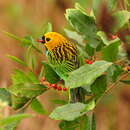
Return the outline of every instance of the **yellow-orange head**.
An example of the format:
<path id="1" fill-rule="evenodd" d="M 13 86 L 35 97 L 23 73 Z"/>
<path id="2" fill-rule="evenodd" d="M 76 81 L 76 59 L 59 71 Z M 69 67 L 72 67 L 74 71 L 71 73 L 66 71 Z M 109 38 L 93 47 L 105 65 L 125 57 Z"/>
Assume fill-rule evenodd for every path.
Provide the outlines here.
<path id="1" fill-rule="evenodd" d="M 57 47 L 66 42 L 67 42 L 67 39 L 63 36 L 60 34 L 56 32 L 49 32 L 45 34 L 42 38 L 43 39 L 37 40 L 42 43 L 43 43 L 48 50 L 51 51 L 56 47 Z"/>

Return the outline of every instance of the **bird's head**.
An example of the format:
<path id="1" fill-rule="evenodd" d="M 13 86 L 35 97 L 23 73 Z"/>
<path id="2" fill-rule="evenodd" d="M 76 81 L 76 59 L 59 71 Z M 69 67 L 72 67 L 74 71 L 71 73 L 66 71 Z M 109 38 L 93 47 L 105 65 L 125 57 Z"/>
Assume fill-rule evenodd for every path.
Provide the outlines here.
<path id="1" fill-rule="evenodd" d="M 65 37 L 58 33 L 54 32 L 49 32 L 45 34 L 41 37 L 43 38 L 41 38 L 37 41 L 41 43 L 50 51 L 52 50 L 56 47 L 59 46 L 64 43 L 68 41 L 67 40 Z"/>

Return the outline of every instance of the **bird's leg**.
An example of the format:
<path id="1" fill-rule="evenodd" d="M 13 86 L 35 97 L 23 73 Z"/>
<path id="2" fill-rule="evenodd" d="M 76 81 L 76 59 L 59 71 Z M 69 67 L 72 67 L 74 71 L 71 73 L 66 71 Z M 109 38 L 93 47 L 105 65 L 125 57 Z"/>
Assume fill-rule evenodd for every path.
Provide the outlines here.
<path id="1" fill-rule="evenodd" d="M 83 88 L 79 87 L 80 88 L 71 89 L 70 92 L 71 99 L 70 100 L 71 103 L 80 102 L 85 102 L 85 96 Z"/>

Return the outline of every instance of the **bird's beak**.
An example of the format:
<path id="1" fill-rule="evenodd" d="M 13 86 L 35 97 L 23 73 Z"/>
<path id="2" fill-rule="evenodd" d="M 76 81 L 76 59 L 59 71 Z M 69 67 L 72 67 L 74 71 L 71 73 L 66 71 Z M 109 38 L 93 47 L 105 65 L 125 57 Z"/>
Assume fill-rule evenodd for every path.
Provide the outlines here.
<path id="1" fill-rule="evenodd" d="M 46 43 L 44 42 L 46 41 L 41 38 L 40 37 L 37 41 L 37 42 L 44 43 Z"/>

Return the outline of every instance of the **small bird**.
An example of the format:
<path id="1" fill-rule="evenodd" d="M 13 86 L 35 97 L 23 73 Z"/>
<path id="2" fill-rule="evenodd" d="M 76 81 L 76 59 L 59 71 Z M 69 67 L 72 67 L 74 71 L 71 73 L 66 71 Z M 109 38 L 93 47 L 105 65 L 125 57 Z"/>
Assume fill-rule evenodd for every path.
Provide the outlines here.
<path id="1" fill-rule="evenodd" d="M 46 55 L 48 59 L 49 64 L 51 65 L 55 72 L 59 75 L 61 79 L 66 80 L 68 77 L 69 72 L 70 72 L 80 67 L 79 53 L 77 48 L 75 44 L 71 42 L 71 41 L 60 34 L 56 32 L 49 32 L 45 34 L 37 41 L 40 42 L 45 46 L 46 50 Z M 70 91 L 71 95 L 71 102 L 77 102 L 81 100 L 80 97 L 81 92 L 80 91 L 81 88 L 75 88 Z"/>

